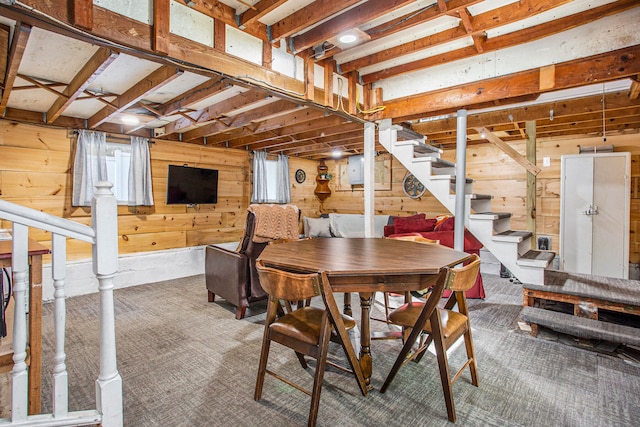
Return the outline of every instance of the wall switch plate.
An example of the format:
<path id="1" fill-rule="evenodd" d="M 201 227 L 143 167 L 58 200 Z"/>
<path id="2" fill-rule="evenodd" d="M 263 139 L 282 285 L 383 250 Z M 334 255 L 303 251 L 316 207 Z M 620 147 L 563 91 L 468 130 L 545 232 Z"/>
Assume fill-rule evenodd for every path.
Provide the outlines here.
<path id="1" fill-rule="evenodd" d="M 550 157 L 543 157 L 543 167 L 549 167 L 550 165 Z"/>

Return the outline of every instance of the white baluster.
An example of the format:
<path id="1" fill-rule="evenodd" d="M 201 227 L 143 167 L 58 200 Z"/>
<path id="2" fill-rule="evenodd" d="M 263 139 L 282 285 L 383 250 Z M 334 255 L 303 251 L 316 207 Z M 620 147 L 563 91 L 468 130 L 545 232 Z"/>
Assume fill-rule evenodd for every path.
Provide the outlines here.
<path id="1" fill-rule="evenodd" d="M 14 222 L 13 227 L 12 269 L 13 273 L 13 293 L 15 306 L 13 332 L 13 358 L 14 364 L 12 374 L 12 409 L 11 418 L 13 422 L 26 420 L 28 413 L 28 374 L 26 360 L 27 329 L 26 324 L 26 293 L 28 289 L 28 227 Z"/>
<path id="2" fill-rule="evenodd" d="M 96 242 L 93 247 L 93 268 L 99 283 L 101 313 L 100 332 L 100 373 L 96 385 L 96 396 L 97 408 L 102 414 L 102 427 L 122 426 L 123 422 L 122 397 L 122 379 L 117 369 L 116 356 L 115 327 L 115 318 L 113 296 L 113 279 L 118 267 L 117 207 L 116 199 L 110 189 L 112 185 L 108 182 L 98 182 L 92 203 L 92 222 L 96 235 Z"/>
<path id="3" fill-rule="evenodd" d="M 60 418 L 68 415 L 68 376 L 66 368 L 65 340 L 66 314 L 65 289 L 66 267 L 66 237 L 58 234 L 53 234 L 52 239 L 52 272 L 53 284 L 55 289 L 54 293 L 55 305 L 54 309 L 55 315 L 54 321 L 55 333 L 55 348 L 53 378 L 53 414 L 54 418 Z"/>

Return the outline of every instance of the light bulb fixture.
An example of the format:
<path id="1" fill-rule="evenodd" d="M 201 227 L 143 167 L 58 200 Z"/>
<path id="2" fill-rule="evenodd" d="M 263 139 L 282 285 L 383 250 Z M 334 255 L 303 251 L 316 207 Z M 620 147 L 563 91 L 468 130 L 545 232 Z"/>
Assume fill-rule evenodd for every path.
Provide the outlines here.
<path id="1" fill-rule="evenodd" d="M 140 121 L 138 117 L 137 116 L 129 115 L 123 115 L 121 118 L 122 123 L 128 125 L 136 125 L 140 123 Z"/>
<path id="2" fill-rule="evenodd" d="M 331 156 L 334 158 L 340 158 L 342 157 L 342 153 L 341 151 L 336 149 L 332 151 Z"/>
<path id="3" fill-rule="evenodd" d="M 327 42 L 342 49 L 348 49 L 367 41 L 372 38 L 365 32 L 357 28 L 353 28 L 346 31 L 340 33 L 328 39 L 327 38 Z"/>
<path id="4" fill-rule="evenodd" d="M 339 42 L 346 44 L 350 44 L 354 43 L 358 39 L 356 35 L 355 34 L 347 33 L 342 35 L 338 37 Z"/>

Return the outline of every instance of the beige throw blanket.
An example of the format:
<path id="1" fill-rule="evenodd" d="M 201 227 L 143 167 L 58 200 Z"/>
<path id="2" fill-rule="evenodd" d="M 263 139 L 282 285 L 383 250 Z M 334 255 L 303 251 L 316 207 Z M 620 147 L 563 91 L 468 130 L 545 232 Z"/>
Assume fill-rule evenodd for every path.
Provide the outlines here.
<path id="1" fill-rule="evenodd" d="M 254 232 L 253 241 L 257 243 L 263 243 L 278 239 L 299 239 L 298 208 L 294 205 L 258 204 L 254 204 L 249 206 L 248 210 L 254 213 L 256 220 Z"/>

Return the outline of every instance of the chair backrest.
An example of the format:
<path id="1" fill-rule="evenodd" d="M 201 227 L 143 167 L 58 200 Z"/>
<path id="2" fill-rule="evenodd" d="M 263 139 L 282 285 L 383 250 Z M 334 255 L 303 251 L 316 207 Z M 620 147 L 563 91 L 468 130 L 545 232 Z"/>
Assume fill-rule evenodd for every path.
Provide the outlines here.
<path id="1" fill-rule="evenodd" d="M 289 301 L 305 300 L 321 294 L 320 276 L 316 273 L 306 274 L 293 273 L 268 267 L 259 259 L 256 263 L 256 267 L 260 280 L 261 285 L 267 294 L 274 298 Z"/>
<path id="2" fill-rule="evenodd" d="M 439 240 L 429 239 L 421 236 L 413 235 L 406 235 L 408 236 L 404 236 L 390 237 L 390 238 L 398 240 L 412 241 L 420 243 L 433 244 L 439 244 L 440 242 Z"/>
<path id="3" fill-rule="evenodd" d="M 473 254 L 468 264 L 457 268 L 452 268 L 446 283 L 446 289 L 457 292 L 464 292 L 472 288 L 475 283 L 480 267 L 481 260 L 477 254 Z"/>

